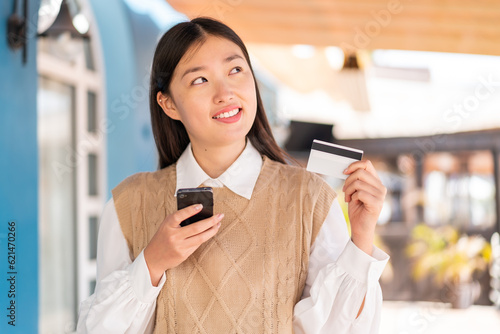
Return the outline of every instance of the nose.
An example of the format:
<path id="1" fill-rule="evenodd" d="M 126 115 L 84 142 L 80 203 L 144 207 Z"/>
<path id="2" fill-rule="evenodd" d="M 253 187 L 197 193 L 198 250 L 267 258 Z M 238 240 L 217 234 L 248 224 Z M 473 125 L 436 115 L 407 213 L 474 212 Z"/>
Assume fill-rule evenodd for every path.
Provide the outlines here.
<path id="1" fill-rule="evenodd" d="M 231 100 L 233 99 L 234 95 L 233 87 L 231 85 L 227 80 L 223 79 L 221 79 L 216 82 L 214 90 L 214 103 L 217 104 L 226 103 Z"/>

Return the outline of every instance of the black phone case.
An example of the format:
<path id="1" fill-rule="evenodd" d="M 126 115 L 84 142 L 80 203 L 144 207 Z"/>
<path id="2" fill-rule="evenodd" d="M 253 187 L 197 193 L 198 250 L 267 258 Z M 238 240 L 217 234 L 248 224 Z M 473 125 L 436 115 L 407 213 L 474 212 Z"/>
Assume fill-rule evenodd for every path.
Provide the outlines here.
<path id="1" fill-rule="evenodd" d="M 196 222 L 213 216 L 213 195 L 212 188 L 208 187 L 203 187 L 201 188 L 189 188 L 179 189 L 177 193 L 177 202 L 178 210 L 180 210 L 194 204 L 202 204 L 203 208 L 200 212 L 193 216 L 181 222 L 180 226 L 184 226 L 189 225 Z"/>

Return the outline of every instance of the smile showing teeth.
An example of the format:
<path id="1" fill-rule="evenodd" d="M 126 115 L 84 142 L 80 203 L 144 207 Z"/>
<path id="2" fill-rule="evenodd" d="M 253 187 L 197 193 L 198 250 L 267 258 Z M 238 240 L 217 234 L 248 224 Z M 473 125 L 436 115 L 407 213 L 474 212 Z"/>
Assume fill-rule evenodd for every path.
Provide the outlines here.
<path id="1" fill-rule="evenodd" d="M 238 108 L 236 108 L 232 110 L 231 111 L 222 113 L 212 118 L 214 119 L 227 118 L 232 117 L 239 113 L 240 109 Z"/>

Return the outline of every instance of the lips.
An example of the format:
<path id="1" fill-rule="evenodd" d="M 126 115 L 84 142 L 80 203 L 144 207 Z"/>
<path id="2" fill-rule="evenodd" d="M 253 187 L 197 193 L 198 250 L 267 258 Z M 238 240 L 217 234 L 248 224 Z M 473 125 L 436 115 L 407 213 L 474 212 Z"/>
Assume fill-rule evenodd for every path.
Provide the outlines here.
<path id="1" fill-rule="evenodd" d="M 215 113 L 212 117 L 212 119 L 220 119 L 233 117 L 238 114 L 241 110 L 240 106 L 233 104 L 235 105 L 229 105 L 221 109 Z"/>
<path id="2" fill-rule="evenodd" d="M 229 124 L 238 122 L 241 119 L 242 115 L 242 108 L 236 105 L 231 105 L 229 106 L 224 108 L 220 110 L 214 115 L 213 114 L 212 119 L 220 123 L 222 123 Z"/>
<path id="3" fill-rule="evenodd" d="M 214 119 L 218 119 L 229 118 L 234 116 L 238 114 L 241 110 L 240 108 L 234 108 L 234 109 L 224 112 L 220 112 L 215 116 L 211 117 Z"/>

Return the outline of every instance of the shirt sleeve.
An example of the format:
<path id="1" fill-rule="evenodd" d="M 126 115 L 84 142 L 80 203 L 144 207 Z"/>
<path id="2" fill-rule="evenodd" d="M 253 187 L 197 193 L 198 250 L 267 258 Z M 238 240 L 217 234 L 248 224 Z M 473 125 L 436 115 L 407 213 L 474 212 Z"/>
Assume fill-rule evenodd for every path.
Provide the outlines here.
<path id="1" fill-rule="evenodd" d="M 308 275 L 302 298 L 295 306 L 294 310 L 293 325 L 295 334 L 322 334 L 326 333 L 347 334 L 378 333 L 382 303 L 382 293 L 378 280 L 389 258 L 387 254 L 374 246 L 371 256 L 365 253 L 355 246 L 349 238 L 346 222 L 338 201 L 335 199 L 311 249 L 309 264 Z M 364 298 L 365 302 L 362 313 L 356 318 Z"/>
<path id="2" fill-rule="evenodd" d="M 100 222 L 97 255 L 97 272 L 95 293 L 81 303 L 77 328 L 77 333 L 153 333 L 156 299 L 165 281 L 164 274 L 157 287 L 152 286 L 148 268 L 142 251 L 133 262 L 132 260 L 127 243 L 121 230 L 113 200 L 112 198 L 106 205 Z"/>

